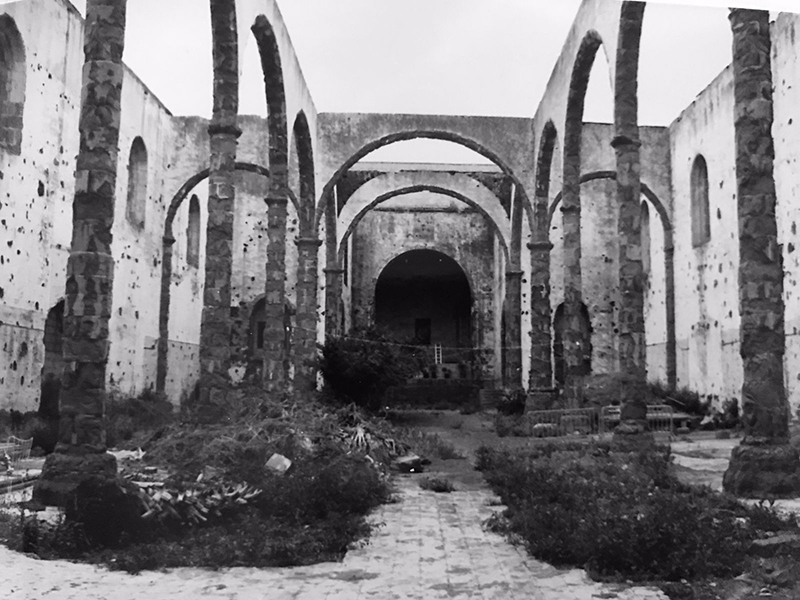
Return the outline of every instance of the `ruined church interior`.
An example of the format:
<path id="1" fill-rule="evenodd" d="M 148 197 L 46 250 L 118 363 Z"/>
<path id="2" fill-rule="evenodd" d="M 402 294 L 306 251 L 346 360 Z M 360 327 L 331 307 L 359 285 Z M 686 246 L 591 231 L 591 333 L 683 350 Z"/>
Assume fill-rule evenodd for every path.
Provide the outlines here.
<path id="1" fill-rule="evenodd" d="M 401 344 L 419 346 L 431 362 L 425 378 L 467 381 L 483 399 L 500 389 L 523 389 L 532 404 L 579 406 L 584 377 L 615 373 L 696 392 L 716 406 L 739 401 L 754 436 L 779 437 L 800 409 L 800 359 L 797 230 L 800 145 L 795 123 L 800 77 L 796 14 L 734 9 L 730 14 L 733 43 L 731 61 L 667 127 L 638 123 L 639 44 L 647 11 L 644 1 L 583 0 L 541 98 L 531 98 L 533 117 L 511 117 L 317 112 L 277 0 L 211 0 L 214 74 L 212 118 L 174 115 L 123 61 L 124 21 L 111 0 L 94 2 L 106 8 L 86 21 L 68 0 L 29 0 L 0 6 L 0 332 L 0 410 L 34 411 L 55 394 L 62 408 L 62 433 L 71 444 L 99 445 L 97 418 L 106 394 L 162 393 L 176 408 L 196 397 L 212 402 L 228 387 L 255 382 L 270 391 L 308 391 L 320 385 L 314 361 L 323 340 L 379 326 Z M 384 162 L 369 157 L 390 145 L 421 139 L 457 144 L 475 154 L 472 163 Z M 246 38 L 258 47 L 267 116 L 239 114 L 240 46 Z M 587 88 L 598 56 L 606 61 L 614 114 L 607 124 L 583 121 Z"/>

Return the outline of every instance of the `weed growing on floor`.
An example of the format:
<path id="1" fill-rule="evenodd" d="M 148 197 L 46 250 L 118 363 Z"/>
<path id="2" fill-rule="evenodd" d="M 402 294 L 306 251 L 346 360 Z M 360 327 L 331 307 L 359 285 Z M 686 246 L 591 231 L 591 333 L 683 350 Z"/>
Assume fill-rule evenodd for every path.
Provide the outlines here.
<path id="1" fill-rule="evenodd" d="M 418 455 L 430 458 L 435 458 L 443 460 L 458 459 L 464 458 L 464 455 L 449 442 L 436 433 L 425 432 L 414 429 L 401 429 L 396 432 L 399 439 L 414 450 Z"/>
<path id="2" fill-rule="evenodd" d="M 476 465 L 508 508 L 491 522 L 492 528 L 522 542 L 532 556 L 555 564 L 583 567 L 597 576 L 642 580 L 688 580 L 710 576 L 726 577 L 741 574 L 751 542 L 766 531 L 791 530 L 800 532 L 795 521 L 782 518 L 765 507 L 746 507 L 727 495 L 682 484 L 670 473 L 669 449 L 661 448 L 654 451 L 618 452 L 612 444 L 553 443 L 533 447 L 523 453 L 480 448 Z"/>

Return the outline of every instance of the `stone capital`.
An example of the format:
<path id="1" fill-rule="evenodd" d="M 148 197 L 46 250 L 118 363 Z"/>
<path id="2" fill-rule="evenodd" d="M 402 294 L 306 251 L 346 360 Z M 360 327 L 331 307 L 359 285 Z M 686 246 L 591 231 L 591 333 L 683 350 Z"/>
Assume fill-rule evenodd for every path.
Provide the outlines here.
<path id="1" fill-rule="evenodd" d="M 242 130 L 235 123 L 227 122 L 218 122 L 212 121 L 208 127 L 208 132 L 210 136 L 219 135 L 230 135 L 234 136 L 238 139 L 242 135 Z"/>
<path id="2" fill-rule="evenodd" d="M 164 244 L 169 245 L 173 245 L 176 241 L 176 239 L 171 235 L 164 235 L 162 239 Z"/>
<path id="3" fill-rule="evenodd" d="M 323 241 L 318 238 L 299 238 L 295 240 L 296 246 L 314 246 L 318 247 L 322 245 Z"/>
<path id="4" fill-rule="evenodd" d="M 530 242 L 526 244 L 529 250 L 541 251 L 545 251 L 549 252 L 553 248 L 553 244 L 548 241 L 542 241 L 538 242 Z"/>
<path id="5" fill-rule="evenodd" d="M 346 271 L 342 268 L 327 268 L 327 267 L 323 269 L 324 274 L 340 275 L 344 274 Z"/>
<path id="6" fill-rule="evenodd" d="M 523 271 L 519 270 L 507 270 L 505 274 L 506 278 L 509 279 L 518 278 L 516 279 L 521 279 L 524 273 Z"/>
<path id="7" fill-rule="evenodd" d="M 560 209 L 562 213 L 567 213 L 580 214 L 582 208 L 578 205 L 566 206 L 562 204 L 561 209 Z"/>
<path id="8" fill-rule="evenodd" d="M 621 148 L 626 146 L 630 146 L 641 147 L 642 144 L 640 140 L 631 138 L 625 135 L 617 135 L 611 140 L 610 145 L 615 149 Z"/>
<path id="9" fill-rule="evenodd" d="M 286 197 L 272 196 L 268 196 L 265 201 L 269 208 L 273 206 L 277 207 L 286 206 L 288 203 L 288 198 Z"/>

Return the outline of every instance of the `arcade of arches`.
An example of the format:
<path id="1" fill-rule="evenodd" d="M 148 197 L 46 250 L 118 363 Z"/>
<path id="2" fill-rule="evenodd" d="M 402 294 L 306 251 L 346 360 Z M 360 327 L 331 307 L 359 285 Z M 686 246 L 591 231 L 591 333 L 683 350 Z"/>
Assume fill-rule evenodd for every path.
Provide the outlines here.
<path id="1" fill-rule="evenodd" d="M 469 378 L 477 389 L 526 388 L 532 407 L 558 396 L 564 405 L 579 404 L 582 381 L 588 374 L 622 373 L 636 384 L 623 390 L 622 430 L 647 438 L 642 389 L 648 379 L 693 389 L 714 403 L 741 398 L 748 435 L 733 463 L 745 464 L 767 447 L 779 463 L 798 460 L 785 443 L 790 417 L 800 407 L 800 291 L 795 277 L 798 209 L 792 199 L 800 178 L 791 168 L 800 153 L 792 125 L 800 87 L 800 60 L 795 33 L 800 17 L 782 12 L 772 24 L 764 11 L 732 9 L 732 63 L 666 128 L 638 124 L 637 76 L 644 1 L 583 0 L 547 87 L 532 118 L 425 115 L 317 113 L 276 0 L 210 0 L 215 72 L 212 119 L 174 116 L 122 62 L 126 11 L 137 7 L 123 0 L 87 0 L 87 22 L 60 0 L 30 0 L 0 6 L 2 52 L 0 164 L 7 201 L 0 206 L 6 239 L 0 251 L 0 409 L 36 410 L 60 370 L 61 449 L 48 464 L 55 479 L 74 468 L 75 455 L 97 472 L 111 467 L 104 451 L 103 404 L 110 389 L 133 395 L 152 389 L 178 404 L 223 407 L 228 390 L 246 381 L 262 383 L 269 392 L 307 394 L 316 386 L 316 344 L 364 325 L 381 324 L 402 343 L 443 349 L 427 375 Z M 370 153 L 415 139 L 460 146 L 476 156 L 471 164 L 370 163 Z M 250 37 L 259 51 L 266 117 L 239 115 L 239 42 Z M 584 101 L 597 52 L 606 56 L 615 106 L 609 124 L 584 122 Z M 726 485 L 740 491 L 761 475 L 735 469 Z"/>

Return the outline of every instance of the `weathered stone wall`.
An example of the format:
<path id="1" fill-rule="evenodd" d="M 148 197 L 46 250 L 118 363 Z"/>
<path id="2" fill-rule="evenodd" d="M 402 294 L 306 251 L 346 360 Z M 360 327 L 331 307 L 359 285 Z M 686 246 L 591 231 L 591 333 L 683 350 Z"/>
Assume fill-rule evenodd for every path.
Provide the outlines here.
<path id="1" fill-rule="evenodd" d="M 10 153 L 0 146 L 0 231 L 4 232 L 0 252 L 0 407 L 34 411 L 38 407 L 40 379 L 44 358 L 43 330 L 48 311 L 63 297 L 71 234 L 83 58 L 83 20 L 73 6 L 61 0 L 32 0 L 3 6 L 0 12 L 13 18 L 25 44 L 27 73 L 21 154 Z M 166 212 L 172 198 L 185 182 L 208 166 L 208 120 L 200 117 L 174 117 L 129 69 L 125 70 L 123 93 L 112 253 L 115 260 L 114 305 L 110 321 L 107 388 L 134 395 L 155 386 L 156 372 L 162 242 Z M 178 210 L 173 225 L 171 300 L 169 314 L 168 365 L 165 392 L 174 403 L 180 402 L 199 377 L 199 334 L 204 275 L 208 185 L 203 181 L 193 188 Z M 237 203 L 231 304 L 245 313 L 263 293 L 266 264 L 266 236 L 261 236 L 266 220 L 267 177 L 237 173 Z M 274 27 L 282 61 L 288 115 L 292 118 L 302 109 L 311 129 L 312 150 L 316 148 L 316 113 L 276 3 L 268 0 L 258 6 Z M 128 218 L 128 161 L 132 143 L 140 136 L 147 151 L 147 188 L 143 225 Z M 269 167 L 269 136 L 265 118 L 240 116 L 239 160 Z M 199 266 L 189 265 L 186 254 L 189 201 L 196 194 L 201 208 Z M 287 238 L 287 292 L 293 302 L 297 265 L 297 249 L 293 242 L 299 227 L 295 209 L 291 206 Z M 249 4 L 239 25 L 242 41 L 252 34 L 249 29 L 255 16 Z"/>
<path id="2" fill-rule="evenodd" d="M 618 301 L 618 255 L 616 182 L 610 178 L 603 178 L 581 184 L 582 294 L 589 313 L 593 329 L 592 342 L 592 370 L 597 374 L 612 372 L 617 368 L 617 347 L 615 307 Z M 651 204 L 651 263 L 655 265 L 651 274 L 645 307 L 648 378 L 666 379 L 666 324 L 664 238 L 661 221 Z M 641 127 L 642 149 L 642 182 L 649 187 L 668 210 L 671 203 L 668 161 L 669 151 L 667 131 L 663 128 Z M 582 175 L 614 170 L 615 158 L 610 142 L 613 137 L 613 126 L 604 124 L 584 123 L 582 138 Z M 551 250 L 551 309 L 553 313 L 563 301 L 563 241 L 560 202 L 553 213 L 550 231 Z M 560 190 L 560 159 L 557 144 L 555 153 L 551 182 L 551 197 L 555 198 Z"/>
<path id="3" fill-rule="evenodd" d="M 431 198 L 413 199 L 409 195 L 401 204 L 398 198 L 367 214 L 355 229 L 352 247 L 352 311 L 354 325 L 366 325 L 372 322 L 374 311 L 374 291 L 377 280 L 384 267 L 395 257 L 407 251 L 426 248 L 439 251 L 455 259 L 467 275 L 473 295 L 472 315 L 473 335 L 477 348 L 484 350 L 487 362 L 486 374 L 489 379 L 499 378 L 499 357 L 495 356 L 500 343 L 499 316 L 503 306 L 496 303 L 503 298 L 496 293 L 497 271 L 502 265 L 496 264 L 496 248 L 495 237 L 485 218 L 474 210 L 431 207 Z"/>

